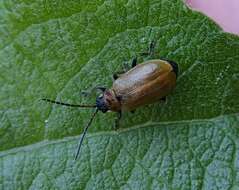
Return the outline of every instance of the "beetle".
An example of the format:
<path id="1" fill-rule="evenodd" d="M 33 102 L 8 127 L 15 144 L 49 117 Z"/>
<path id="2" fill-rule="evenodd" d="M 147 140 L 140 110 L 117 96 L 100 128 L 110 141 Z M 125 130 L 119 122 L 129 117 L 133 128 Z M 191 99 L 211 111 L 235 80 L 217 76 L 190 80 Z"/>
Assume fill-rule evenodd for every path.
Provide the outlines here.
<path id="1" fill-rule="evenodd" d="M 112 87 L 108 89 L 104 87 L 99 87 L 93 88 L 101 91 L 101 95 L 97 97 L 95 105 L 78 105 L 65 103 L 44 98 L 42 100 L 52 103 L 61 105 L 66 106 L 86 108 L 96 108 L 88 123 L 85 127 L 82 135 L 80 139 L 77 151 L 75 156 L 75 160 L 78 158 L 83 141 L 87 131 L 98 111 L 105 113 L 109 111 L 118 112 L 118 116 L 116 119 L 115 124 L 117 127 L 123 111 L 129 111 L 134 112 L 135 109 L 141 106 L 153 103 L 160 100 L 166 100 L 166 96 L 173 90 L 176 85 L 176 81 L 178 74 L 178 65 L 176 62 L 166 59 L 162 58 L 158 59 L 152 59 L 144 62 L 140 64 L 137 64 L 137 57 L 133 59 L 131 65 L 131 69 L 125 72 L 118 72 L 113 75 L 114 81 Z M 152 55 L 154 46 L 152 41 L 148 51 L 140 54 L 141 56 L 148 55 Z"/>

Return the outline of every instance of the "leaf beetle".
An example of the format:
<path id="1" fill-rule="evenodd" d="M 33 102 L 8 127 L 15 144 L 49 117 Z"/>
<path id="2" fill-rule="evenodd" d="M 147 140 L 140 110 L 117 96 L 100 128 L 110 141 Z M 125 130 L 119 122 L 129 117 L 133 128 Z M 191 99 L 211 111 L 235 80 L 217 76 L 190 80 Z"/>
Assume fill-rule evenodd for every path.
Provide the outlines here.
<path id="1" fill-rule="evenodd" d="M 41 99 L 48 102 L 65 106 L 87 108 L 96 108 L 88 123 L 85 127 L 82 135 L 79 142 L 77 151 L 75 156 L 75 160 L 78 158 L 83 141 L 87 131 L 98 111 L 105 113 L 108 111 L 118 112 L 118 116 L 116 120 L 116 126 L 118 126 L 119 121 L 121 117 L 123 111 L 129 111 L 133 112 L 137 108 L 144 105 L 153 103 L 160 100 L 166 100 L 166 96 L 173 90 L 176 85 L 176 81 L 178 73 L 178 65 L 176 62 L 162 58 L 158 59 L 152 59 L 144 62 L 140 64 L 137 64 L 137 57 L 132 60 L 131 69 L 125 72 L 118 72 L 113 75 L 114 81 L 112 87 L 108 89 L 104 87 L 97 87 L 93 90 L 101 90 L 101 95 L 96 98 L 96 103 L 93 105 L 80 105 L 70 104 L 52 100 L 46 98 Z M 154 44 L 152 41 L 147 52 L 140 53 L 141 56 L 150 56 L 153 54 Z"/>

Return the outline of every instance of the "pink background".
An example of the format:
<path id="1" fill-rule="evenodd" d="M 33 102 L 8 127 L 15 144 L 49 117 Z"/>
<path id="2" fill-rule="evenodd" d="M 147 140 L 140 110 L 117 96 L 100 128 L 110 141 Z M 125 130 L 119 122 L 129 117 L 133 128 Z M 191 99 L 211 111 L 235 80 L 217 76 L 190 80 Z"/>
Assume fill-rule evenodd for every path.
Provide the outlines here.
<path id="1" fill-rule="evenodd" d="M 203 13 L 210 17 L 222 27 L 225 31 L 236 34 L 239 34 L 239 0 L 186 0 L 186 2 L 190 7 Z"/>

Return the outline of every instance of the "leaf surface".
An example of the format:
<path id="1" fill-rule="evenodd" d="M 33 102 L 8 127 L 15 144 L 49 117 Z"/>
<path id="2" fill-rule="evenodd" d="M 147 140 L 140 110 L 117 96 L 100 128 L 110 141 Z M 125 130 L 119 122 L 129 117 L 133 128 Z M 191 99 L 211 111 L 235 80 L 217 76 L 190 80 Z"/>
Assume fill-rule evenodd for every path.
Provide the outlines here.
<path id="1" fill-rule="evenodd" d="M 222 32 L 220 28 L 208 18 L 187 8 L 181 0 L 125 1 L 19 1 L 15 2 L 6 0 L 0 3 L 0 82 L 1 86 L 0 101 L 0 189 L 201 189 L 239 189 L 239 183 L 239 148 L 239 114 L 239 37 Z M 79 137 L 90 116 L 91 110 L 66 108 L 38 101 L 45 97 L 71 103 L 93 103 L 96 97 L 85 98 L 80 92 L 101 85 L 108 87 L 112 85 L 112 75 L 115 71 L 122 70 L 124 63 L 130 64 L 137 52 L 145 51 L 152 40 L 156 40 L 155 57 L 162 57 L 176 61 L 180 69 L 176 90 L 168 96 L 166 103 L 159 102 L 139 108 L 135 113 L 124 113 L 120 131 L 113 131 L 115 113 L 98 114 L 84 142 L 80 159 L 74 162 L 74 157 Z"/>

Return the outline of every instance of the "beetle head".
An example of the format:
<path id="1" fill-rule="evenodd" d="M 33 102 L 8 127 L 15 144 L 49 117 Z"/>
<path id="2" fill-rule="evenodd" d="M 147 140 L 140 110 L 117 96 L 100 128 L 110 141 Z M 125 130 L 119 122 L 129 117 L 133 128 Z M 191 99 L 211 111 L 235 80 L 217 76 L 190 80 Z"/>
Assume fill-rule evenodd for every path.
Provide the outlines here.
<path id="1" fill-rule="evenodd" d="M 98 97 L 97 97 L 96 101 L 96 105 L 98 109 L 104 113 L 108 111 L 108 110 L 115 111 L 119 111 L 120 109 L 121 108 L 119 99 L 115 96 L 115 94 L 113 90 L 105 90 L 103 94 L 104 95 L 102 95 Z"/>
<path id="2" fill-rule="evenodd" d="M 109 110 L 105 100 L 104 97 L 104 95 L 102 95 L 96 98 L 96 105 L 98 109 L 104 113 L 108 111 Z"/>

